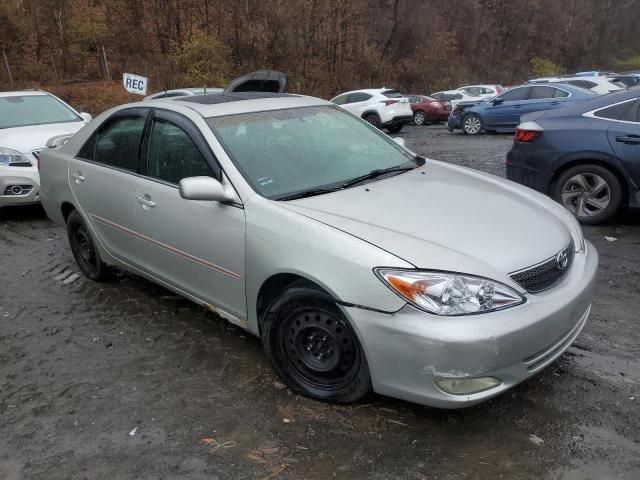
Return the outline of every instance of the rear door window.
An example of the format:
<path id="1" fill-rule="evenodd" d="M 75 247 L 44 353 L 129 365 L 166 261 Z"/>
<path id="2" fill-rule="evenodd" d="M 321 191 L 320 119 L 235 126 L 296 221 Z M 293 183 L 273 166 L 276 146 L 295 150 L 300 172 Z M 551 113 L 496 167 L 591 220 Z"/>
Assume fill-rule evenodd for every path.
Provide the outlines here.
<path id="1" fill-rule="evenodd" d="M 569 92 L 566 91 L 559 88 L 555 88 L 554 90 L 555 90 L 553 97 L 556 98 L 565 98 L 569 96 L 570 95 Z"/>
<path id="2" fill-rule="evenodd" d="M 546 99 L 553 98 L 557 89 L 549 86 L 535 86 L 531 88 L 531 92 L 529 98 L 533 100 L 538 99 Z"/>
<path id="3" fill-rule="evenodd" d="M 161 120 L 156 120 L 153 125 L 148 146 L 146 175 L 173 184 L 178 184 L 182 178 L 197 176 L 212 176 L 212 172 L 207 162 L 186 132 L 174 124 Z"/>
<path id="4" fill-rule="evenodd" d="M 121 116 L 110 121 L 88 140 L 79 152 L 78 157 L 108 166 L 115 167 L 131 171 L 136 171 L 138 162 L 140 147 L 146 121 L 146 116 Z"/>
<path id="5" fill-rule="evenodd" d="M 529 98 L 529 93 L 532 87 L 523 87 L 521 88 L 516 88 L 504 93 L 497 98 L 499 98 L 504 101 L 520 101 L 525 100 Z"/>
<path id="6" fill-rule="evenodd" d="M 356 92 L 358 93 L 354 93 L 350 94 L 347 103 L 352 103 L 363 102 L 369 100 L 372 96 L 369 94 L 361 92 Z"/>

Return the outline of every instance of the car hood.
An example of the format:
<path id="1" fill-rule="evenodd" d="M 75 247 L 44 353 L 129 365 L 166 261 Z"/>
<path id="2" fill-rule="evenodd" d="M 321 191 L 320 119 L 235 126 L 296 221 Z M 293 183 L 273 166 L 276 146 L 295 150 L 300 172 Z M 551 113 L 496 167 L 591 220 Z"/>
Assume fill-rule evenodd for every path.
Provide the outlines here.
<path id="1" fill-rule="evenodd" d="M 425 165 L 412 171 L 365 185 L 328 194 L 280 203 L 284 207 L 358 237 L 401 258 L 419 268 L 455 271 L 504 279 L 506 274 L 538 263 L 556 254 L 570 242 L 571 227 L 558 206 L 544 196 L 506 180 L 472 170 L 435 161 L 428 161 Z"/>
<path id="2" fill-rule="evenodd" d="M 29 154 L 34 150 L 46 147 L 47 140 L 58 135 L 74 134 L 87 123 L 83 121 L 71 122 L 10 128 L 4 129 L 0 129 L 0 147 L 3 147 L 18 151 L 24 154 Z"/>

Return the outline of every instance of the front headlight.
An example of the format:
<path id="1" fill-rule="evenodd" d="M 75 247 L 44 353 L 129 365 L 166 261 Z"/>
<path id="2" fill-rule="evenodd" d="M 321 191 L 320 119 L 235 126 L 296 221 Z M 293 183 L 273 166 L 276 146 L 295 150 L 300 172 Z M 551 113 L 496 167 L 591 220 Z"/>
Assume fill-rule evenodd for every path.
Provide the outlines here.
<path id="1" fill-rule="evenodd" d="M 450 316 L 483 313 L 503 309 L 524 303 L 525 298 L 512 288 L 498 282 L 480 277 L 447 272 L 412 270 L 404 270 L 385 268 L 375 268 L 374 273 L 395 292 L 418 308 L 434 314 Z"/>
<path id="2" fill-rule="evenodd" d="M 26 165 L 24 164 L 32 165 L 32 163 L 29 159 L 19 152 L 8 148 L 0 147 L 0 165 Z"/>

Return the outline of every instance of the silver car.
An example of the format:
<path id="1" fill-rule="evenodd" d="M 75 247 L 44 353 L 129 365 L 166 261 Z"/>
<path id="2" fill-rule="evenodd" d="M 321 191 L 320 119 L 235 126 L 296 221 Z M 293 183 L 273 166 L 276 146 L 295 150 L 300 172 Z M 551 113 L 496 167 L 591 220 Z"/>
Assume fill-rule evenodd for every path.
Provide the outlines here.
<path id="1" fill-rule="evenodd" d="M 260 93 L 226 93 L 129 104 L 105 112 L 63 145 L 41 153 L 42 202 L 50 218 L 67 228 L 73 256 L 86 276 L 97 281 L 109 280 L 115 267 L 131 271 L 191 299 L 260 337 L 275 370 L 292 390 L 317 399 L 345 402 L 355 401 L 370 391 L 436 407 L 453 408 L 477 404 L 510 388 L 549 365 L 569 347 L 584 326 L 589 314 L 598 261 L 596 249 L 584 239 L 579 225 L 567 211 L 543 195 L 503 179 L 417 156 L 363 121 L 328 102 L 306 96 Z"/>

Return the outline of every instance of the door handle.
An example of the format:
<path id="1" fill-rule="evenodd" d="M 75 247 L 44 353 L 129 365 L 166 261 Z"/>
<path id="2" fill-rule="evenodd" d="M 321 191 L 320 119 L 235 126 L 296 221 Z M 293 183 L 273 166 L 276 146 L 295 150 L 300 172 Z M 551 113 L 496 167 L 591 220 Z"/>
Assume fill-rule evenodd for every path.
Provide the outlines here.
<path id="1" fill-rule="evenodd" d="M 72 174 L 73 177 L 78 184 L 85 181 L 85 177 L 79 171 Z"/>
<path id="2" fill-rule="evenodd" d="M 551 105 L 559 105 L 560 102 L 558 101 L 555 101 L 551 102 Z"/>
<path id="3" fill-rule="evenodd" d="M 151 200 L 150 198 L 146 198 L 145 196 L 141 196 L 137 197 L 138 202 L 144 207 L 147 207 L 152 208 L 156 206 L 156 203 Z"/>
<path id="4" fill-rule="evenodd" d="M 627 135 L 623 136 L 617 136 L 615 141 L 627 144 L 640 144 L 640 136 L 636 135 Z"/>
<path id="5" fill-rule="evenodd" d="M 514 105 L 514 108 L 520 108 L 523 106 L 519 105 Z"/>

